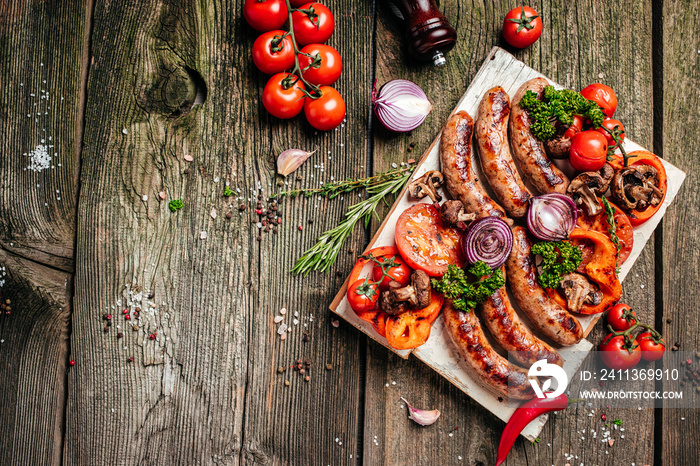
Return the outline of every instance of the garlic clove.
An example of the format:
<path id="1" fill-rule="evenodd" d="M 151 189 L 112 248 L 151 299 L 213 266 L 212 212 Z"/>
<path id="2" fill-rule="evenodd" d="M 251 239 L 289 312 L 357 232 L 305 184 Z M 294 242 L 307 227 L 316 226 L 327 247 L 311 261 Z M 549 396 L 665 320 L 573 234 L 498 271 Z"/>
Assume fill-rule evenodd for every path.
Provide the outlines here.
<path id="1" fill-rule="evenodd" d="M 409 418 L 418 424 L 422 426 L 427 426 L 431 425 L 436 422 L 440 415 L 440 411 L 436 409 L 434 410 L 423 410 L 415 408 L 405 399 L 402 397 L 400 398 L 404 401 L 408 408 L 409 414 Z"/>
<path id="2" fill-rule="evenodd" d="M 288 149 L 279 154 L 277 161 L 277 170 L 280 175 L 286 176 L 293 172 L 303 164 L 315 151 L 311 152 L 307 152 L 299 149 Z"/>

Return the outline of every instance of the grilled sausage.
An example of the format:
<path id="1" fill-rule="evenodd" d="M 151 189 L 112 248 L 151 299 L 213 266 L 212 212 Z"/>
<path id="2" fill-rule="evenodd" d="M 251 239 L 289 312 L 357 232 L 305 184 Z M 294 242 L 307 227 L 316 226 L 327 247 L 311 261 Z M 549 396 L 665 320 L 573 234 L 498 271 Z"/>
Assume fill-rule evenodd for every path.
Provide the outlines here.
<path id="1" fill-rule="evenodd" d="M 512 158 L 508 140 L 508 122 L 511 109 L 509 96 L 502 87 L 496 86 L 485 93 L 479 106 L 477 119 L 475 125 L 475 134 L 479 157 L 483 173 L 495 194 L 500 204 L 511 217 L 522 217 L 526 214 L 531 194 L 523 183 Z"/>
<path id="2" fill-rule="evenodd" d="M 487 340 L 479 321 L 474 312 L 462 312 L 455 309 L 452 304 L 451 300 L 445 300 L 443 315 L 446 328 L 451 339 L 468 365 L 485 385 L 502 396 L 517 399 L 529 399 L 535 396 L 532 386 L 529 384 L 527 371 L 511 363 L 505 358 L 496 352 Z"/>
<path id="3" fill-rule="evenodd" d="M 497 216 L 512 224 L 512 220 L 508 219 L 503 208 L 490 198 L 485 192 L 472 170 L 471 157 L 471 144 L 474 122 L 470 115 L 464 111 L 459 111 L 449 118 L 442 133 L 440 150 L 442 169 L 448 191 L 454 199 L 460 200 L 468 213 L 475 213 L 478 217 Z"/>
<path id="4" fill-rule="evenodd" d="M 509 133 L 512 152 L 513 156 L 524 175 L 532 184 L 538 192 L 542 194 L 552 192 L 565 193 L 569 183 L 568 178 L 548 159 L 543 144 L 530 131 L 530 120 L 527 111 L 520 106 L 520 102 L 525 93 L 529 90 L 541 95 L 545 86 L 549 84 L 545 78 L 535 78 L 524 83 L 517 92 L 514 98 L 509 124 Z"/>
<path id="5" fill-rule="evenodd" d="M 563 358 L 548 344 L 536 337 L 522 322 L 510 303 L 505 286 L 496 291 L 480 305 L 483 321 L 498 344 L 508 352 L 513 352 L 512 357 L 521 365 L 527 367 L 542 359 L 546 359 L 550 363 L 563 366 Z M 505 274 L 504 266 L 501 270 Z"/>
<path id="6" fill-rule="evenodd" d="M 513 230 L 513 247 L 506 264 L 508 276 L 508 283 L 513 294 L 520 307 L 533 324 L 537 328 L 546 336 L 558 344 L 568 346 L 578 343 L 583 337 L 583 328 L 576 318 L 564 308 L 551 299 L 537 281 L 537 271 L 533 255 L 530 253 L 531 243 L 527 236 L 525 228 L 516 226 Z"/>

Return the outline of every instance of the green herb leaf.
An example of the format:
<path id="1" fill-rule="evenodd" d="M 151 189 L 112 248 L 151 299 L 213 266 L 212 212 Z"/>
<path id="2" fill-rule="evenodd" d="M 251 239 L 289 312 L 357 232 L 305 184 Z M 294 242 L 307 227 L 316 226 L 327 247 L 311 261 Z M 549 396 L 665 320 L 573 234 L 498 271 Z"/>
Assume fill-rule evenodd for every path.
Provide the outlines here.
<path id="1" fill-rule="evenodd" d="M 168 205 L 169 209 L 173 212 L 175 212 L 183 208 L 184 204 L 182 200 L 181 199 L 177 199 L 175 200 L 171 200 Z"/>
<path id="2" fill-rule="evenodd" d="M 616 419 L 611 422 L 615 425 L 618 425 L 619 426 L 623 424 L 623 421 L 619 419 Z"/>
<path id="3" fill-rule="evenodd" d="M 616 233 L 617 229 L 617 225 L 614 218 L 614 210 L 606 197 L 602 197 L 602 201 L 606 215 L 607 220 L 608 224 L 608 232 L 614 245 L 619 253 L 621 249 L 621 243 Z M 616 260 L 616 274 L 619 274 L 617 264 L 617 258 Z"/>
<path id="4" fill-rule="evenodd" d="M 447 272 L 439 279 L 432 279 L 432 286 L 436 291 L 444 294 L 446 298 L 453 300 L 453 306 L 458 310 L 468 312 L 475 308 L 479 304 L 483 302 L 496 291 L 505 285 L 505 279 L 500 268 L 495 270 L 491 269 L 487 264 L 482 261 L 478 261 L 467 271 L 478 279 L 477 281 L 470 283 L 467 279 L 465 271 L 453 264 L 448 265 Z"/>
<path id="5" fill-rule="evenodd" d="M 538 281 L 542 287 L 554 289 L 558 287 L 562 276 L 572 272 L 577 269 L 582 260 L 582 251 L 577 247 L 567 242 L 563 241 L 561 242 L 542 242 L 534 244 L 531 249 L 532 253 L 542 256 L 543 260 L 541 267 L 542 271 L 538 277 Z"/>
<path id="6" fill-rule="evenodd" d="M 230 197 L 233 193 L 229 185 L 225 186 L 223 195 L 226 197 Z"/>
<path id="7" fill-rule="evenodd" d="M 572 125 L 574 115 L 580 115 L 586 119 L 590 120 L 594 128 L 599 127 L 605 118 L 603 111 L 595 102 L 587 99 L 577 92 L 569 89 L 556 90 L 553 86 L 545 86 L 543 93 L 543 100 L 538 99 L 537 94 L 532 91 L 527 91 L 521 100 L 520 105 L 527 110 L 531 120 L 530 130 L 537 139 L 544 140 L 552 138 L 557 132 L 554 123 L 558 121 L 565 125 Z"/>

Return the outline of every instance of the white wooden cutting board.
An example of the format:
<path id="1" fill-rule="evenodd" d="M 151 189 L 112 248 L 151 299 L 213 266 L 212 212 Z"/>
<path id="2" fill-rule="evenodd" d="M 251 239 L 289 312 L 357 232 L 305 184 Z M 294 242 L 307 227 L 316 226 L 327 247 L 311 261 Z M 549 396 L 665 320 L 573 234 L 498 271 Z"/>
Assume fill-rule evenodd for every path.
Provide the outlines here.
<path id="1" fill-rule="evenodd" d="M 347 280 L 329 308 L 357 328 L 405 359 L 412 353 L 503 421 L 507 421 L 515 409 L 508 406 L 506 401 L 499 401 L 498 396 L 484 387 L 475 375 L 471 374 L 445 330 L 442 315 L 435 322 L 428 342 L 415 350 L 395 350 L 389 347 L 385 338 L 379 335 L 370 324 L 360 319 L 350 307 L 346 297 Z M 547 77 L 529 67 L 501 48 L 494 46 L 452 113 L 463 109 L 476 119 L 478 106 L 485 92 L 494 86 L 501 85 L 511 97 L 524 82 L 536 77 Z M 685 177 L 685 173 L 664 161 L 668 179 L 668 189 L 663 205 L 652 219 L 634 229 L 634 246 L 631 255 L 621 268 L 620 279 L 624 280 L 670 204 L 675 197 Z M 394 246 L 395 225 L 398 217 L 404 210 L 417 202 L 409 200 L 404 188 L 366 250 L 381 246 Z M 592 346 L 586 339 L 576 345 L 558 350 L 565 361 L 564 368 L 570 378 L 576 373 Z M 412 178 L 416 178 L 430 170 L 440 170 L 439 143 L 439 134 L 419 161 Z M 541 416 L 530 424 L 521 434 L 531 441 L 538 436 L 547 420 L 547 416 Z M 593 316 L 583 316 L 579 318 L 587 336 L 601 315 Z M 623 144 L 627 151 L 644 149 L 627 138 Z M 479 163 L 475 160 L 476 148 L 472 148 L 473 166 L 477 171 L 477 176 L 481 178 Z M 523 322 L 529 324 L 528 318 L 521 316 Z M 556 87 L 562 87 L 549 80 Z"/>

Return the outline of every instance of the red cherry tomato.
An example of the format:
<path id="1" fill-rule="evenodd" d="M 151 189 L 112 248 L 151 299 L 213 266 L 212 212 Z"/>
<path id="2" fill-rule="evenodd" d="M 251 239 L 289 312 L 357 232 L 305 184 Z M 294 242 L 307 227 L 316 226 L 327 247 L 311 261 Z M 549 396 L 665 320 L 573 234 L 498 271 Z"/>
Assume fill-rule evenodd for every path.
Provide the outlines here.
<path id="1" fill-rule="evenodd" d="M 372 284 L 366 283 L 365 279 L 359 279 L 352 283 L 348 289 L 347 296 L 351 307 L 354 311 L 363 313 L 370 311 L 376 307 L 379 297 L 379 292 L 376 284 Z"/>
<path id="2" fill-rule="evenodd" d="M 309 10 L 308 12 L 300 11 L 296 11 L 292 13 L 293 28 L 296 41 L 301 45 L 326 42 L 330 38 L 333 33 L 335 24 L 334 17 L 330 10 L 325 6 L 319 3 L 313 2 L 304 4 L 299 8 L 302 10 Z"/>
<path id="3" fill-rule="evenodd" d="M 575 170 L 582 171 L 599 171 L 607 161 L 607 141 L 605 137 L 597 131 L 589 130 L 576 134 L 572 139 L 569 161 Z"/>
<path id="4" fill-rule="evenodd" d="M 650 361 L 655 361 L 661 359 L 664 354 L 666 345 L 663 339 L 659 338 L 658 344 L 650 332 L 644 332 L 637 336 L 637 340 L 639 341 L 643 360 Z"/>
<path id="5" fill-rule="evenodd" d="M 620 121 L 611 118 L 607 118 L 602 122 L 602 126 L 612 131 L 620 131 L 619 137 L 622 142 L 625 138 L 624 127 Z M 614 140 L 611 134 L 603 128 L 599 128 L 595 131 L 597 131 L 604 135 L 606 138 L 609 146 L 616 146 L 617 143 Z"/>
<path id="6" fill-rule="evenodd" d="M 629 305 L 622 303 L 618 303 L 609 310 L 607 314 L 607 321 L 615 331 L 623 331 L 628 329 L 637 322 L 635 311 L 631 309 Z"/>
<path id="7" fill-rule="evenodd" d="M 573 115 L 573 123 L 569 126 L 564 134 L 564 137 L 571 139 L 582 130 L 583 124 L 583 117 L 579 115 Z"/>
<path id="8" fill-rule="evenodd" d="M 299 56 L 299 64 L 302 70 L 302 75 L 308 82 L 318 85 L 330 85 L 336 82 L 340 77 L 342 70 L 342 60 L 339 53 L 334 48 L 324 44 L 311 44 L 301 49 L 301 53 Z M 302 54 L 312 55 L 310 57 Z"/>
<path id="9" fill-rule="evenodd" d="M 612 119 L 617 107 L 617 98 L 613 89 L 606 85 L 597 83 L 588 86 L 581 90 L 580 94 L 587 99 L 595 102 L 600 106 L 607 117 Z"/>
<path id="10" fill-rule="evenodd" d="M 625 345 L 623 336 L 613 336 L 610 334 L 604 338 L 599 348 L 601 358 L 605 365 L 612 369 L 619 369 L 623 370 L 632 368 L 638 364 L 642 356 L 638 341 L 635 338 L 632 343 L 631 353 Z"/>
<path id="11" fill-rule="evenodd" d="M 397 219 L 395 234 L 396 245 L 404 260 L 414 269 L 422 270 L 432 277 L 440 277 L 446 273 L 449 264 L 454 264 L 461 268 L 464 264 L 460 242 L 461 234 L 457 229 L 444 226 L 437 209 L 432 204 L 420 203 L 407 208 Z"/>
<path id="12" fill-rule="evenodd" d="M 296 76 L 285 73 L 279 73 L 272 76 L 266 85 L 263 91 L 262 100 L 264 106 L 269 113 L 276 117 L 284 119 L 291 118 L 299 114 L 304 106 L 304 102 L 305 96 L 303 92 L 305 87 L 301 81 Z"/>
<path id="13" fill-rule="evenodd" d="M 308 121 L 315 128 L 319 130 L 326 131 L 333 129 L 340 125 L 345 117 L 346 111 L 345 103 L 341 95 L 334 88 L 327 86 L 322 86 L 319 88 L 321 96 L 315 99 L 307 98 L 304 104 L 304 111 Z"/>
<path id="14" fill-rule="evenodd" d="M 284 25 L 288 18 L 288 11 L 286 5 L 285 0 L 245 0 L 243 7 L 243 13 L 246 20 L 251 27 L 257 31 L 264 32 L 279 29 Z"/>
<path id="15" fill-rule="evenodd" d="M 525 6 L 515 8 L 508 12 L 504 19 L 503 28 L 503 35 L 505 40 L 511 45 L 518 48 L 524 48 L 529 46 L 536 42 L 540 36 L 542 31 L 542 20 L 534 9 Z"/>
<path id="16" fill-rule="evenodd" d="M 389 282 L 393 280 L 398 282 L 405 286 L 409 284 L 412 272 L 410 268 L 400 256 L 394 256 L 392 257 L 383 257 L 377 260 L 383 264 L 398 264 L 395 266 L 390 267 L 386 270 L 386 274 L 382 279 L 383 271 L 382 266 L 375 264 L 372 270 L 372 281 L 377 282 L 382 281 L 378 284 L 381 291 L 385 291 L 389 289 Z"/>
<path id="17" fill-rule="evenodd" d="M 253 61 L 257 68 L 264 73 L 269 74 L 274 74 L 291 69 L 294 65 L 294 48 L 290 35 L 283 37 L 286 31 L 280 30 L 274 30 L 262 34 L 254 41 L 252 52 Z"/>

